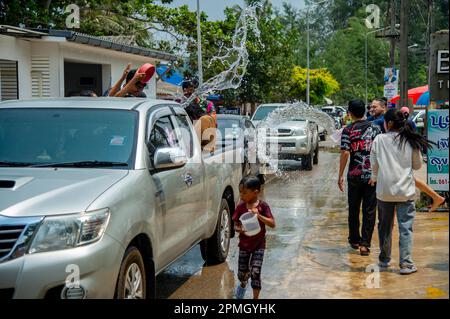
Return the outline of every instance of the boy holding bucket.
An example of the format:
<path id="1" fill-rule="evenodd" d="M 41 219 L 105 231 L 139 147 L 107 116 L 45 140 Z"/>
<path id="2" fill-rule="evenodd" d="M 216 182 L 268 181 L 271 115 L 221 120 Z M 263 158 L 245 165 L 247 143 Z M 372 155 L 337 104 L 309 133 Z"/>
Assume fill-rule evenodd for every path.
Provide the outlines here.
<path id="1" fill-rule="evenodd" d="M 261 188 L 261 183 L 260 179 L 254 176 L 246 176 L 241 181 L 239 187 L 241 201 L 237 207 L 233 215 L 233 219 L 235 223 L 235 229 L 239 234 L 239 255 L 238 278 L 240 282 L 236 289 L 236 299 L 243 299 L 246 287 L 249 277 L 251 277 L 251 285 L 253 289 L 253 298 L 258 300 L 261 288 L 261 270 L 265 248 L 265 226 L 275 228 L 275 222 L 269 206 L 266 202 L 259 200 L 259 196 Z"/>

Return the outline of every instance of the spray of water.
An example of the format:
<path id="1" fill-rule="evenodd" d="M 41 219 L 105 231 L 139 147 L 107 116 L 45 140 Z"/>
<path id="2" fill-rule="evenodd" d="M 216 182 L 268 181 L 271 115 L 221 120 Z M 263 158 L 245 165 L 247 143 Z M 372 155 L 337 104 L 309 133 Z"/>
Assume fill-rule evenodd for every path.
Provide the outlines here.
<path id="1" fill-rule="evenodd" d="M 218 61 L 227 69 L 216 75 L 205 82 L 196 90 L 192 96 L 183 103 L 184 107 L 188 106 L 196 97 L 205 95 L 215 91 L 220 91 L 228 89 L 237 89 L 241 84 L 243 78 L 246 72 L 249 61 L 249 55 L 246 46 L 249 34 L 252 33 L 258 40 L 260 37 L 260 32 L 258 28 L 258 20 L 256 10 L 258 5 L 253 5 L 245 8 L 242 12 L 236 26 L 232 41 L 231 47 L 227 48 L 221 48 L 224 54 L 212 58 L 210 64 Z"/>
<path id="2" fill-rule="evenodd" d="M 333 119 L 327 114 L 314 107 L 310 106 L 303 102 L 294 102 L 296 103 L 289 104 L 285 107 L 279 108 L 269 113 L 266 119 L 260 122 L 258 126 L 258 143 L 257 147 L 258 151 L 258 157 L 261 162 L 268 164 L 268 171 L 273 172 L 278 178 L 290 178 L 279 164 L 278 153 L 278 145 L 267 144 L 266 136 L 270 135 L 274 128 L 276 128 L 286 122 L 291 120 L 300 118 L 314 122 L 325 129 L 331 135 L 335 130 L 335 124 Z M 277 130 L 275 130 L 275 135 L 277 134 Z"/>

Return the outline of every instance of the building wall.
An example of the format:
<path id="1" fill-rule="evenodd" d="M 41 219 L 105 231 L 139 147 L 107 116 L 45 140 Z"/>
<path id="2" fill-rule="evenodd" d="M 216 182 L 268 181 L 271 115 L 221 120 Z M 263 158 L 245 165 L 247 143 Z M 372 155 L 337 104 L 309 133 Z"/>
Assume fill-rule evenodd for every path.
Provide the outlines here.
<path id="1" fill-rule="evenodd" d="M 31 43 L 28 41 L 8 36 L 0 35 L 0 59 L 2 59 L 14 61 L 18 61 L 18 68 L 19 96 L 20 99 L 31 98 L 31 79 L 30 75 L 31 69 Z"/>
<path id="2" fill-rule="evenodd" d="M 136 55 L 113 51 L 101 48 L 97 48 L 76 43 L 68 42 L 60 43 L 61 53 L 61 57 L 65 60 L 75 62 L 103 64 L 102 73 L 103 71 L 102 77 L 105 90 L 113 85 L 122 75 L 124 69 L 128 63 L 132 63 L 132 68 L 137 68 L 145 63 L 151 63 L 155 65 L 158 61 L 147 57 L 141 57 Z M 149 98 L 156 98 L 156 77 L 154 76 L 148 84 L 148 88 L 145 92 Z"/>

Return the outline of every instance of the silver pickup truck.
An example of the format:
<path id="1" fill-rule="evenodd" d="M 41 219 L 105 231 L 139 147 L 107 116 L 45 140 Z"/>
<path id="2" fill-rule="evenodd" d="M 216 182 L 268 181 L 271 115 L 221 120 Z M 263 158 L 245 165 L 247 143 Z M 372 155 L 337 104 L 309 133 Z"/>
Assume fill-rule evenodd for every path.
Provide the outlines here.
<path id="1" fill-rule="evenodd" d="M 270 147 L 276 146 L 278 159 L 283 160 L 291 159 L 292 160 L 300 160 L 304 169 L 309 171 L 313 169 L 313 164 L 318 164 L 319 158 L 319 129 L 317 124 L 310 120 L 302 118 L 289 118 L 288 120 L 274 127 L 268 127 L 265 135 L 257 137 L 260 139 Z M 258 125 L 267 118 L 270 113 L 278 109 L 288 108 L 289 104 L 264 104 L 259 106 L 252 118 L 252 122 L 256 125 Z"/>
<path id="2" fill-rule="evenodd" d="M 155 276 L 192 247 L 200 243 L 202 255 L 209 263 L 221 263 L 227 258 L 230 238 L 234 235 L 230 217 L 239 196 L 238 185 L 241 175 L 240 164 L 222 163 L 223 153 L 204 154 L 186 112 L 179 104 L 159 100 L 99 98 L 25 100 L 0 103 L 0 296 L 11 298 L 142 298 L 155 297 Z"/>

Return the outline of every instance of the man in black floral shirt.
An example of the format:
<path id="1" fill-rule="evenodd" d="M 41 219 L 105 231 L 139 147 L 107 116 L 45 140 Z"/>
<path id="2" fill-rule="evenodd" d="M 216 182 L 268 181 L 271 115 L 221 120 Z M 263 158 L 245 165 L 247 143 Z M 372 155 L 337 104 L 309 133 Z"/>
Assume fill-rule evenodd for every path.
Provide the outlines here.
<path id="1" fill-rule="evenodd" d="M 344 128 L 341 140 L 341 150 L 340 167 L 338 185 L 341 191 L 344 191 L 344 171 L 350 158 L 350 161 L 347 178 L 348 183 L 349 225 L 349 235 L 348 239 L 352 248 L 360 250 L 361 255 L 365 256 L 369 255 L 370 251 L 371 241 L 376 219 L 376 188 L 370 185 L 369 182 L 371 176 L 370 153 L 373 141 L 377 135 L 381 133 L 380 128 L 365 119 L 365 105 L 361 100 L 350 101 L 348 110 L 354 123 Z M 362 202 L 363 220 L 361 233 L 359 217 Z"/>

